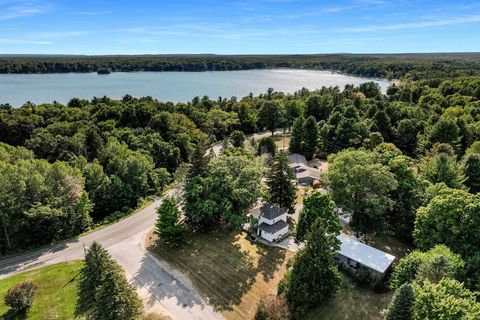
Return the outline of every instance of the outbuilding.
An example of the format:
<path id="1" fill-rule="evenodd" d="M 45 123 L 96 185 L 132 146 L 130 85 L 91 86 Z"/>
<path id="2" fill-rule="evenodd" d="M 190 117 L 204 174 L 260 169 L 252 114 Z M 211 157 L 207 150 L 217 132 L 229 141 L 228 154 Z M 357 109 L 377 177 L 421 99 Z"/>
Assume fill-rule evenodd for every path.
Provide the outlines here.
<path id="1" fill-rule="evenodd" d="M 320 170 L 309 166 L 305 156 L 295 153 L 289 155 L 290 166 L 296 175 L 296 179 L 298 184 L 304 186 L 313 186 L 313 182 L 320 179 Z"/>
<path id="2" fill-rule="evenodd" d="M 370 271 L 372 275 L 378 279 L 382 278 L 391 266 L 395 258 L 396 257 L 358 241 L 351 237 L 342 234 L 337 237 L 341 243 L 339 252 L 335 260 L 342 266 L 349 269 L 351 271 L 355 272 L 362 269 Z"/>

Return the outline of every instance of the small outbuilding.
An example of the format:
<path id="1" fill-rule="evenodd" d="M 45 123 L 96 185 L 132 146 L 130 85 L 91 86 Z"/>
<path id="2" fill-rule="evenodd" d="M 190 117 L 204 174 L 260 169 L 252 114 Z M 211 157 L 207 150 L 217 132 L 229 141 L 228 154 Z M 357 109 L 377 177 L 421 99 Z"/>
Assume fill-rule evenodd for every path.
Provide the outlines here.
<path id="1" fill-rule="evenodd" d="M 353 238 L 342 234 L 337 237 L 341 243 L 339 252 L 335 260 L 342 266 L 349 269 L 351 271 L 355 272 L 362 269 L 370 271 L 372 275 L 378 279 L 382 278 L 391 266 L 395 258 L 395 256 L 389 254 L 360 242 Z"/>
<path id="2" fill-rule="evenodd" d="M 258 222 L 257 235 L 261 238 L 270 242 L 274 242 L 284 238 L 289 232 L 289 226 L 287 222 L 287 210 L 275 205 L 265 204 L 260 207 L 255 209 L 251 214 L 258 217 Z"/>
<path id="3" fill-rule="evenodd" d="M 289 155 L 290 166 L 296 175 L 296 179 L 298 184 L 304 186 L 313 186 L 314 182 L 320 180 L 320 170 L 309 166 L 305 156 L 298 154 L 294 153 Z"/>

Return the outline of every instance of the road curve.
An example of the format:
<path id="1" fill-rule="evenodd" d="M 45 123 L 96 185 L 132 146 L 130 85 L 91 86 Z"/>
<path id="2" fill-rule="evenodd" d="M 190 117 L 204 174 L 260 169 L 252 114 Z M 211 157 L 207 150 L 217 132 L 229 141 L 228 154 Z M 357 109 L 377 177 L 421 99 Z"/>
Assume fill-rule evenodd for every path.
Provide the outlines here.
<path id="1" fill-rule="evenodd" d="M 217 312 L 203 300 L 193 287 L 186 276 L 175 270 L 170 269 L 166 263 L 155 258 L 147 251 L 144 245 L 146 236 L 153 228 L 156 217 L 155 209 L 159 206 L 162 200 L 155 200 L 154 202 L 133 215 L 112 225 L 72 240 L 48 248 L 2 260 L 0 260 L 0 279 L 14 275 L 23 271 L 35 269 L 54 264 L 73 260 L 84 259 L 84 250 L 94 241 L 101 243 L 125 270 L 128 278 L 135 287 L 144 301 L 145 311 L 159 313 L 167 315 L 174 319 L 196 319 L 201 320 L 224 319 L 222 315 Z"/>
<path id="2" fill-rule="evenodd" d="M 58 244 L 48 248 L 5 259 L 0 260 L 0 280 L 24 271 L 36 269 L 50 265 L 84 258 L 85 250 L 95 241 L 103 245 L 125 270 L 128 278 L 135 287 L 143 300 L 146 312 L 154 312 L 169 315 L 172 319 L 213 320 L 220 320 L 225 318 L 205 302 L 193 287 L 187 276 L 176 270 L 171 269 L 166 263 L 152 256 L 144 246 L 146 237 L 153 227 L 156 219 L 156 208 L 161 204 L 161 199 L 158 199 L 135 214 L 114 224 L 75 239 Z M 247 140 L 253 138 L 258 139 L 272 135 L 269 131 L 246 136 Z M 222 143 L 216 143 L 211 148 L 216 155 L 221 153 Z M 177 188 L 168 193 L 178 193 Z M 276 130 L 276 135 L 284 130 Z"/>

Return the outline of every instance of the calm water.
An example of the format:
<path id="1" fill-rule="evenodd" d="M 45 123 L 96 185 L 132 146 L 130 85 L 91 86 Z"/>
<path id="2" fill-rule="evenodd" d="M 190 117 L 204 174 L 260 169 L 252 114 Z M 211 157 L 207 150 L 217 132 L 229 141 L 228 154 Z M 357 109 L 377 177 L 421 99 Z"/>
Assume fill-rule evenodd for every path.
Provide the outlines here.
<path id="1" fill-rule="evenodd" d="M 107 96 L 113 98 L 122 98 L 126 93 L 136 97 L 151 96 L 163 101 L 185 102 L 190 101 L 193 97 L 207 95 L 212 98 L 237 96 L 242 97 L 248 95 L 251 91 L 255 94 L 265 93 L 270 86 L 277 91 L 292 93 L 302 88 L 315 89 L 325 86 L 338 86 L 342 89 L 347 84 L 353 84 L 357 85 L 372 80 L 364 78 L 350 76 L 324 71 L 275 69 L 269 70 L 230 71 L 214 72 L 120 72 L 107 75 L 99 75 L 95 73 L 81 74 L 76 73 L 62 74 L 0 74 L 0 103 L 9 103 L 14 106 L 20 106 L 29 101 L 37 104 L 55 101 L 65 103 L 74 97 L 89 99 L 95 96 Z M 390 83 L 383 80 L 376 79 L 384 92 Z"/>

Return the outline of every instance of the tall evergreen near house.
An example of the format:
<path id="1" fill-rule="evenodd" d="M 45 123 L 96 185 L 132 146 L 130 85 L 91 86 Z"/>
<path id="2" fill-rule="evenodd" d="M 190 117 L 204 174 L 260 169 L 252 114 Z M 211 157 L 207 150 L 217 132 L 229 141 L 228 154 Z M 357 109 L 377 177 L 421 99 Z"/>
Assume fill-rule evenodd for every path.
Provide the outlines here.
<path id="1" fill-rule="evenodd" d="M 319 138 L 319 131 L 317 123 L 314 117 L 310 115 L 307 119 L 305 123 L 303 153 L 308 160 L 312 159 L 315 154 L 317 150 Z"/>
<path id="2" fill-rule="evenodd" d="M 289 148 L 289 152 L 292 153 L 296 153 L 303 154 L 303 144 L 305 125 L 305 120 L 303 116 L 299 116 L 301 117 L 296 118 L 293 124 L 293 126 L 290 143 Z"/>
<path id="3" fill-rule="evenodd" d="M 131 320 L 138 319 L 142 313 L 143 305 L 134 288 L 130 285 L 125 277 L 121 268 L 110 256 L 106 250 L 98 243 L 94 241 L 86 254 L 84 266 L 80 274 L 80 278 L 78 286 L 78 300 L 76 308 L 76 316 L 83 316 L 87 319 L 92 320 Z"/>
<path id="4" fill-rule="evenodd" d="M 339 248 L 339 242 L 336 237 L 339 233 L 330 233 L 319 218 L 314 224 L 308 236 L 305 249 L 298 252 L 291 269 L 287 273 L 283 283 L 280 286 L 280 290 L 285 296 L 291 308 L 294 319 L 303 319 L 309 310 L 317 307 L 334 296 L 338 289 L 340 280 L 339 274 L 334 260 Z"/>
<path id="5" fill-rule="evenodd" d="M 410 283 L 405 283 L 396 290 L 387 311 L 385 315 L 385 320 L 412 320 L 412 311 L 414 300 L 414 292 L 412 287 Z"/>
<path id="6" fill-rule="evenodd" d="M 287 153 L 284 151 L 280 151 L 276 156 L 273 165 L 272 165 L 267 177 L 267 183 L 269 191 L 269 199 L 272 204 L 276 204 L 282 208 L 288 209 L 289 213 L 293 213 L 296 196 L 295 176 L 289 165 L 289 161 Z"/>

